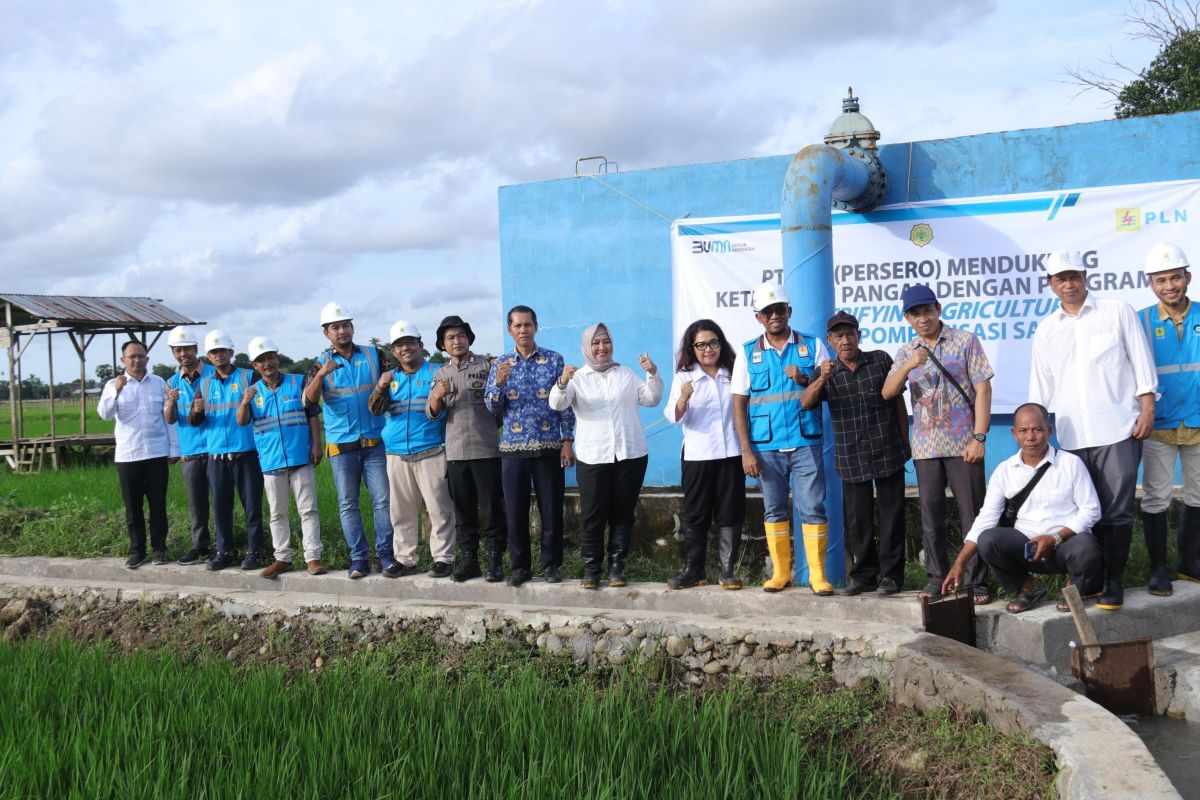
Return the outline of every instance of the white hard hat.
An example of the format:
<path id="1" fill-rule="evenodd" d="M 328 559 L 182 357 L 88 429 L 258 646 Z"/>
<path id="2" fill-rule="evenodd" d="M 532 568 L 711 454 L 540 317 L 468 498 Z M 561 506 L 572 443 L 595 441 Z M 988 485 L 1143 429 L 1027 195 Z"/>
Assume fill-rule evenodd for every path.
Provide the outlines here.
<path id="1" fill-rule="evenodd" d="M 790 299 L 783 286 L 773 281 L 769 281 L 756 288 L 753 293 L 753 309 L 758 312 L 772 305 L 782 303 L 790 305 Z"/>
<path id="2" fill-rule="evenodd" d="M 181 325 L 174 327 L 168 334 L 167 341 L 168 347 L 173 347 L 196 346 L 198 342 L 193 332 L 186 326 Z"/>
<path id="3" fill-rule="evenodd" d="M 233 340 L 219 329 L 213 329 L 206 334 L 204 341 L 204 348 L 206 353 L 220 349 L 235 350 Z"/>
<path id="4" fill-rule="evenodd" d="M 1148 252 L 1145 259 L 1145 273 L 1150 274 L 1162 271 L 1185 268 L 1189 268 L 1189 262 L 1183 250 L 1175 244 L 1165 242 L 1161 242 L 1154 245 Z"/>
<path id="5" fill-rule="evenodd" d="M 1057 250 L 1048 254 L 1043 262 L 1046 273 L 1051 276 L 1070 271 L 1086 271 L 1082 255 L 1079 251 Z"/>
<path id="6" fill-rule="evenodd" d="M 248 348 L 248 357 L 252 362 L 258 359 L 261 355 L 272 352 L 278 353 L 278 348 L 269 338 L 261 336 L 256 336 L 249 341 Z"/>
<path id="7" fill-rule="evenodd" d="M 341 321 L 347 321 L 352 319 L 352 316 L 339 304 L 335 301 L 331 301 L 322 308 L 320 316 L 320 322 L 322 326 Z"/>
<path id="8" fill-rule="evenodd" d="M 398 339 L 410 337 L 418 339 L 422 338 L 419 329 L 413 324 L 403 320 L 399 320 L 391 326 L 389 334 L 389 343 L 395 343 Z"/>

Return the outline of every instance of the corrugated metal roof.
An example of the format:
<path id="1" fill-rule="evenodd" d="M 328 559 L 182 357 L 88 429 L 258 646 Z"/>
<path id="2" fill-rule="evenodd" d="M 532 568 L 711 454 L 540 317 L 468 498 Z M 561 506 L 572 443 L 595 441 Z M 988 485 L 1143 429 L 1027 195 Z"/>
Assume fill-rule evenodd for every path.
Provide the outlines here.
<path id="1" fill-rule="evenodd" d="M 2 294 L 0 300 L 12 303 L 15 311 L 19 308 L 25 315 L 14 314 L 14 324 L 21 324 L 42 319 L 52 319 L 64 324 L 84 327 L 114 325 L 155 326 L 169 326 L 200 323 L 177 312 L 154 299 L 146 297 L 107 297 L 17 294 Z M 17 316 L 25 317 L 18 321 Z"/>

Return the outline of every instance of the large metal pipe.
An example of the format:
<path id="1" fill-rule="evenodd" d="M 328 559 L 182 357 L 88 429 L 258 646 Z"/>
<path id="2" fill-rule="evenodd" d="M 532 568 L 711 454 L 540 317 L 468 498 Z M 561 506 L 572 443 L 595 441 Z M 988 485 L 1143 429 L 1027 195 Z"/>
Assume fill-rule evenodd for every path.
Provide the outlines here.
<path id="1" fill-rule="evenodd" d="M 835 206 L 861 212 L 876 206 L 886 190 L 886 176 L 875 155 L 874 144 L 879 135 L 869 121 L 858 112 L 858 102 L 851 94 L 843 103 L 843 112 L 823 144 L 810 145 L 797 152 L 786 174 L 782 195 L 781 222 L 783 283 L 792 303 L 792 328 L 825 339 L 825 323 L 835 310 L 832 232 L 832 211 Z M 841 481 L 834 470 L 832 427 L 825 412 L 824 466 L 827 486 L 826 511 L 829 527 L 825 573 L 835 583 L 843 582 L 845 571 Z M 795 560 L 796 583 L 808 584 L 808 568 L 800 549 Z"/>

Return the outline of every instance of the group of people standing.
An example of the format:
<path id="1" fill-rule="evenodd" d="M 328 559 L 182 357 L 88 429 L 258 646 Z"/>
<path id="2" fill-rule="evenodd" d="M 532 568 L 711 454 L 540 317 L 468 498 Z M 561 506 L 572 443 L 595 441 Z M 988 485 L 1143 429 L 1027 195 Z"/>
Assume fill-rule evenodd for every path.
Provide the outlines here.
<path id="1" fill-rule="evenodd" d="M 746 477 L 758 479 L 764 499 L 764 528 L 772 569 L 762 588 L 778 592 L 793 582 L 801 556 L 813 594 L 830 595 L 843 576 L 825 575 L 827 532 L 821 403 L 829 404 L 836 468 L 843 484 L 848 594 L 900 592 L 904 576 L 904 469 L 913 458 L 920 501 L 927 597 L 968 586 L 976 603 L 991 602 L 987 568 L 1014 597 L 1009 611 L 1024 611 L 1042 596 L 1030 573 L 1065 572 L 1104 609 L 1120 608 L 1133 524 L 1133 491 L 1146 439 L 1144 527 L 1153 570 L 1151 593 L 1169 594 L 1165 517 L 1177 457 L 1183 456 L 1187 512 L 1180 538 L 1181 576 L 1200 579 L 1200 317 L 1187 300 L 1188 262 L 1179 247 L 1163 243 L 1151 250 L 1145 267 L 1160 303 L 1137 313 L 1124 302 L 1091 296 L 1080 254 L 1061 251 L 1045 258 L 1048 283 L 1062 305 L 1036 329 L 1029 402 L 1016 411 L 1012 432 L 1020 449 L 985 482 L 984 452 L 991 421 L 991 367 L 977 337 L 940 321 L 941 304 L 928 285 L 908 286 L 900 306 L 915 335 L 896 355 L 860 349 L 858 320 L 842 310 L 828 319 L 824 339 L 790 328 L 791 303 L 783 286 L 767 282 L 753 292 L 753 310 L 763 334 L 735 348 L 713 320 L 695 320 L 681 336 L 664 416 L 682 427 L 685 566 L 667 585 L 680 590 L 705 583 L 710 533 L 715 524 L 720 586 L 741 589 L 735 570 L 745 516 Z M 328 345 L 306 377 L 279 372 L 277 347 L 261 336 L 247 346 L 254 372 L 232 366 L 233 342 L 218 329 L 204 337 L 205 363 L 188 328 L 173 329 L 167 339 L 180 369 L 166 382 L 147 372 L 145 347 L 132 340 L 121 349 L 125 371 L 104 386 L 98 412 L 116 423 L 116 455 L 131 542 L 130 567 L 167 561 L 165 494 L 169 459 L 180 458 L 192 520 L 192 548 L 179 562 L 223 569 L 237 563 L 233 531 L 234 496 L 240 498 L 247 529 L 243 570 L 261 568 L 262 494 L 267 496 L 275 559 L 261 573 L 270 578 L 292 569 L 288 495 L 295 497 L 308 571 L 324 573 L 313 471 L 323 457 L 330 459 L 353 580 L 373 571 L 358 500 L 364 483 L 374 512 L 375 558 L 384 577 L 400 577 L 416 570 L 420 509 L 428 510 L 432 578 L 504 580 L 503 552 L 509 553 L 508 585 L 519 586 L 533 577 L 529 498 L 535 493 L 541 522 L 540 570 L 547 583 L 562 581 L 564 469 L 575 465 L 579 490 L 582 587 L 622 586 L 649 452 L 638 409 L 659 405 L 665 384 L 645 353 L 634 368 L 614 361 L 613 333 L 601 322 L 582 331 L 580 368 L 536 343 L 537 315 L 529 306 L 513 306 L 506 319 L 515 348 L 492 360 L 470 351 L 476 335 L 460 316 L 443 318 L 432 343 L 450 357 L 441 367 L 428 363 L 418 327 L 400 320 L 390 330 L 391 359 L 379 348 L 355 344 L 353 318 L 334 302 L 320 312 Z M 955 498 L 967 542 L 952 566 L 945 523 L 946 488 Z M 150 500 L 150 551 L 147 547 L 143 498 Z M 1062 450 L 1049 447 L 1052 411 Z M 912 430 L 902 394 L 912 396 Z M 215 543 L 209 540 L 210 497 Z"/>

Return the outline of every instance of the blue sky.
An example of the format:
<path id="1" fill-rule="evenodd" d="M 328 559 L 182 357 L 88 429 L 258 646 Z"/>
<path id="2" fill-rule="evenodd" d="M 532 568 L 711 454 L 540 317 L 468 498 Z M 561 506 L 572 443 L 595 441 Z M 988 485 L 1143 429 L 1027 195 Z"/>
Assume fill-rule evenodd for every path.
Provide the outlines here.
<path id="1" fill-rule="evenodd" d="M 497 186 L 570 176 L 577 156 L 603 153 L 628 170 L 792 152 L 822 138 L 850 84 L 888 143 L 1098 120 L 1113 116 L 1108 95 L 1079 92 L 1064 76 L 1065 66 L 1099 67 L 1110 56 L 1140 68 L 1154 56 L 1154 45 L 1130 38 L 1126 2 L 998 2 L 994 0 L 865 0 L 852 6 L 795 0 L 615 2 L 295 2 L 55 0 L 0 0 L 0 284 L 6 291 L 150 296 L 230 334 L 241 350 L 252 335 L 267 334 L 288 354 L 300 358 L 322 348 L 318 309 L 334 298 L 353 312 L 360 340 L 384 335 L 395 319 L 409 319 L 431 334 L 441 316 L 456 312 L 474 323 L 480 350 L 501 351 Z M 41 374 L 44 357 L 34 355 L 24 371 Z M 170 356 L 156 347 L 153 362 Z"/>

